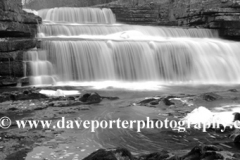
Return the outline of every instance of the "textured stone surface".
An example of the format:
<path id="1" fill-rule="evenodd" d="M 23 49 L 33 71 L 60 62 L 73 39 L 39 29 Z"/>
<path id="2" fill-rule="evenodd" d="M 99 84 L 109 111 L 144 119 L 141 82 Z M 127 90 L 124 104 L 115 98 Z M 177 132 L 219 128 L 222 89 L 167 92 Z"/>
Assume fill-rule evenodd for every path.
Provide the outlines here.
<path id="1" fill-rule="evenodd" d="M 36 47 L 36 39 L 24 39 L 20 38 L 22 39 L 5 39 L 1 41 L 0 42 L 0 52 L 9 52 L 21 50 L 25 50 Z"/>
<path id="2" fill-rule="evenodd" d="M 23 62 L 21 61 L 11 61 L 7 62 L 0 62 L 0 66 L 1 70 L 0 72 L 1 76 L 19 77 L 23 77 L 24 73 L 23 70 L 24 72 L 23 67 Z"/>
<path id="3" fill-rule="evenodd" d="M 221 37 L 232 39 L 240 39 L 240 31 L 238 31 L 240 28 L 240 0 L 224 0 L 220 1 L 212 0 L 164 0 L 160 1 L 154 0 L 151 1 L 147 0 L 134 0 L 130 1 L 124 0 L 118 0 L 117 2 L 113 2 L 109 4 L 99 5 L 99 7 L 107 7 L 111 8 L 116 15 L 117 21 L 125 23 L 135 24 L 158 25 L 172 25 L 190 27 L 198 27 L 214 29 L 219 29 Z"/>
<path id="4" fill-rule="evenodd" d="M 0 75 L 1 79 L 6 76 L 9 77 L 23 77 L 23 52 L 29 49 L 34 48 L 37 44 L 35 37 L 37 33 L 37 25 L 41 22 L 41 18 L 31 13 L 28 13 L 22 10 L 22 5 L 21 0 L 0 0 L 0 69 Z"/>
<path id="5" fill-rule="evenodd" d="M 26 3 L 24 3 L 26 8 L 30 8 L 36 10 L 42 9 L 45 8 L 64 7 L 82 7 L 91 6 L 99 4 L 108 3 L 117 0 L 32 0 L 30 1 L 26 0 Z"/>
<path id="6" fill-rule="evenodd" d="M 23 61 L 24 51 L 20 50 L 16 51 L 10 52 L 0 52 L 0 69 L 1 67 L 0 74 L 1 76 L 12 77 L 23 77 L 24 75 L 24 63 Z"/>
<path id="7" fill-rule="evenodd" d="M 131 1 L 119 0 L 118 2 L 114 2 L 107 4 L 101 5 L 97 5 L 100 7 L 104 7 L 111 8 L 114 13 L 115 14 L 116 14 L 117 21 L 120 22 L 132 24 L 136 24 L 157 25 L 177 25 L 176 21 L 175 21 L 174 17 L 172 17 L 170 13 L 172 12 L 170 4 L 168 0 L 164 0 L 160 1 L 155 0 L 151 1 L 147 0 L 143 1 L 144 0 L 135 0 Z"/>
<path id="8" fill-rule="evenodd" d="M 240 1 L 238 0 L 224 0 L 220 1 L 212 0 L 204 0 L 206 1 L 198 0 L 175 0 L 172 4 L 174 10 L 173 15 L 171 15 L 175 17 L 177 21 L 179 26 L 203 27 L 205 28 L 218 29 L 220 30 L 220 35 L 223 37 L 233 39 L 239 39 L 240 37 L 239 31 L 240 27 L 240 16 L 239 18 L 240 12 Z"/>

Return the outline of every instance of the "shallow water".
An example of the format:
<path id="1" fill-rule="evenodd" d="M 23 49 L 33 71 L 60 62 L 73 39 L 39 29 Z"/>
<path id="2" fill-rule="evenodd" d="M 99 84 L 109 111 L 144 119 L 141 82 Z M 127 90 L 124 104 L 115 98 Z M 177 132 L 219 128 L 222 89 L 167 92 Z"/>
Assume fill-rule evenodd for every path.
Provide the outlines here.
<path id="1" fill-rule="evenodd" d="M 205 144 L 214 143 L 218 144 L 222 143 L 227 144 L 226 150 L 237 151 L 237 148 L 225 138 L 221 139 L 215 138 L 217 139 L 212 138 L 213 133 L 202 133 L 201 131 L 193 130 L 183 133 L 179 133 L 170 129 L 143 129 L 141 133 L 136 133 L 136 128 L 132 129 L 117 129 L 113 127 L 115 129 L 97 129 L 95 133 L 91 133 L 90 129 L 65 129 L 63 133 L 52 140 L 44 143 L 44 145 L 37 147 L 27 156 L 27 160 L 47 158 L 51 160 L 58 159 L 74 160 L 81 159 L 85 157 L 94 151 L 101 148 L 106 148 L 125 147 L 135 154 L 140 154 L 153 152 L 165 149 L 178 154 L 183 155 L 195 146 L 199 144 Z M 122 120 L 145 120 L 147 116 L 153 119 L 159 119 L 164 120 L 165 118 L 176 119 L 176 118 L 162 114 L 171 112 L 174 114 L 180 111 L 193 110 L 195 107 L 182 107 L 170 108 L 163 105 L 155 108 L 134 105 L 130 105 L 146 97 L 149 97 L 157 95 L 165 95 L 178 93 L 191 94 L 205 93 L 211 91 L 225 91 L 231 88 L 228 87 L 218 86 L 204 86 L 200 87 L 188 86 L 165 86 L 164 89 L 157 91 L 134 91 L 109 89 L 107 90 L 97 90 L 98 93 L 103 96 L 117 96 L 121 99 L 114 101 L 103 100 L 99 105 L 91 105 L 89 111 L 80 111 L 79 113 L 70 115 L 67 119 L 75 119 L 79 117 L 83 120 L 116 120 L 119 118 Z M 199 101 L 197 105 L 203 105 L 211 109 L 212 108 L 226 104 L 238 103 L 234 102 L 230 99 L 229 100 L 225 99 L 209 103 L 210 102 Z"/>

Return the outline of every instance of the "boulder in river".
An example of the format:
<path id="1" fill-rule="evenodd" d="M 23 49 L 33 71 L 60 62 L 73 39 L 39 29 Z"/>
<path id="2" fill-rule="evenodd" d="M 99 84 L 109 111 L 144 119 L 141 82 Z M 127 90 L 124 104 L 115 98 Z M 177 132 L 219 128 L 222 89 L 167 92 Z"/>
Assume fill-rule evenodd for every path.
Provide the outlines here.
<path id="1" fill-rule="evenodd" d="M 131 152 L 124 148 L 116 148 L 118 149 L 110 150 L 100 149 L 94 152 L 87 157 L 82 160 L 133 160 L 133 158 Z"/>
<path id="2" fill-rule="evenodd" d="M 199 96 L 203 98 L 202 99 L 209 102 L 221 99 L 222 97 L 219 95 L 215 93 L 205 93 Z"/>
<path id="3" fill-rule="evenodd" d="M 102 100 L 102 98 L 98 93 L 94 92 L 90 94 L 88 93 L 84 94 L 79 100 L 87 104 L 93 104 L 100 103 Z"/>

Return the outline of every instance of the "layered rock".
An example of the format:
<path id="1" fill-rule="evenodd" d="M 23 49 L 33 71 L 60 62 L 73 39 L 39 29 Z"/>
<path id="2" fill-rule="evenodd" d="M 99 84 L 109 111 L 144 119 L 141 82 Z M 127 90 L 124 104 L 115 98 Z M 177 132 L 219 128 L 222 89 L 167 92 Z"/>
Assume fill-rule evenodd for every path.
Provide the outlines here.
<path id="1" fill-rule="evenodd" d="M 177 25 L 177 23 L 174 18 L 175 17 L 171 17 L 170 12 L 171 14 L 171 3 L 167 0 L 160 0 L 162 1 L 155 0 L 149 1 L 151 0 L 135 0 L 129 1 L 123 0 L 119 0 L 119 1 L 106 4 L 102 5 L 98 5 L 98 7 L 104 7 L 111 8 L 115 15 L 118 22 L 126 23 L 131 24 L 155 25 Z"/>
<path id="2" fill-rule="evenodd" d="M 13 78 L 18 77 L 23 77 L 23 53 L 27 50 L 35 47 L 37 44 L 35 37 L 37 33 L 37 28 L 39 23 L 41 23 L 41 18 L 31 13 L 28 13 L 22 10 L 22 5 L 21 0 L 0 0 L 0 69 L 1 67 L 0 74 L 0 84 L 2 81 L 2 79 L 6 79 L 3 77 L 9 77 Z"/>
<path id="3" fill-rule="evenodd" d="M 204 0 L 206 1 L 198 0 L 175 0 L 172 5 L 173 7 L 174 12 L 172 13 L 174 17 L 175 17 L 177 21 L 179 26 L 184 26 L 201 27 L 215 29 L 219 29 L 220 31 L 220 36 L 224 37 L 225 38 L 236 39 L 240 39 L 240 16 L 239 18 L 240 12 L 240 0 L 223 0 L 219 1 L 213 0 Z"/>
<path id="4" fill-rule="evenodd" d="M 240 0 L 223 0 L 219 1 L 213 0 L 163 0 L 159 1 L 155 0 L 134 0 L 130 1 L 122 0 L 117 0 L 119 1 L 108 4 L 102 5 L 99 7 L 107 7 L 111 8 L 116 15 L 118 23 L 119 22 L 134 24 L 155 25 L 169 25 L 174 26 L 197 27 L 214 29 L 218 29 L 220 32 L 220 36 L 231 39 L 240 39 L 240 17 L 239 19 L 240 11 Z"/>

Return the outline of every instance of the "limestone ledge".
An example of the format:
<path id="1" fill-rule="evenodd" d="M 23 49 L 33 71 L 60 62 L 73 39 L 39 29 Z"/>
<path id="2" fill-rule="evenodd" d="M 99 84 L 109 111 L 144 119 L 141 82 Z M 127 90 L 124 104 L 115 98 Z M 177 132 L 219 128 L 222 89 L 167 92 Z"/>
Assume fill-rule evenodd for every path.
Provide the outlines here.
<path id="1" fill-rule="evenodd" d="M 11 77 L 10 79 L 15 77 L 23 77 L 24 68 L 24 64 L 23 60 L 24 52 L 32 48 L 36 47 L 37 43 L 36 37 L 38 26 L 42 22 L 41 18 L 31 13 L 28 13 L 22 10 L 22 4 L 21 0 L 0 0 L 0 69 L 0 79 L 1 79 L 4 79 L 4 77 Z M 1 80 L 0 80 L 0 84 L 1 84 Z"/>

